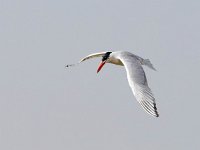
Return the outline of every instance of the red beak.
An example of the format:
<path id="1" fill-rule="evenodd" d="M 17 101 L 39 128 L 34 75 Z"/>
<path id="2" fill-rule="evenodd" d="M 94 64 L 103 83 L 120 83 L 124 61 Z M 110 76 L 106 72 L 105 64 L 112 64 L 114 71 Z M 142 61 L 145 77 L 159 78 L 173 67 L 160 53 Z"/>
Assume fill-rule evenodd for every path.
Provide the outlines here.
<path id="1" fill-rule="evenodd" d="M 101 70 L 104 65 L 105 65 L 106 61 L 102 61 L 104 62 L 101 62 L 97 70 L 97 73 Z"/>

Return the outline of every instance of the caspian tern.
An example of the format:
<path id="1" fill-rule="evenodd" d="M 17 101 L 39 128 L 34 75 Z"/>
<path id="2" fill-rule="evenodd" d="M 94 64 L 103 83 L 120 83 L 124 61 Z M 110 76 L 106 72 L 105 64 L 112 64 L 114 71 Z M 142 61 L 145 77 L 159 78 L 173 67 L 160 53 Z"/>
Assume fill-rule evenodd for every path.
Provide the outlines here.
<path id="1" fill-rule="evenodd" d="M 157 111 L 157 109 L 155 99 L 151 90 L 148 85 L 146 76 L 144 71 L 142 65 L 145 65 L 154 70 L 156 70 L 151 63 L 149 59 L 144 59 L 140 57 L 129 52 L 123 51 L 119 51 L 115 52 L 102 52 L 91 54 L 82 59 L 78 62 L 80 63 L 86 60 L 97 57 L 102 57 L 102 60 L 97 70 L 97 74 L 99 72 L 106 63 L 111 63 L 117 65 L 124 66 L 126 70 L 127 74 L 128 82 L 136 99 L 141 105 L 144 110 L 149 114 L 153 116 L 158 117 L 159 115 Z M 67 67 L 75 65 L 75 64 L 65 66 Z"/>

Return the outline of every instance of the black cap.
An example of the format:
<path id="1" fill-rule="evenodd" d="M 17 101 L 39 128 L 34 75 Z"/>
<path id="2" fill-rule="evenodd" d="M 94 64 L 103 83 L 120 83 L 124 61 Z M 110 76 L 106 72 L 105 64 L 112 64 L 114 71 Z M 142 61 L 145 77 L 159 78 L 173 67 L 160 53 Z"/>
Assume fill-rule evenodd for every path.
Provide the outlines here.
<path id="1" fill-rule="evenodd" d="M 106 52 L 102 57 L 102 61 L 103 61 L 107 60 L 112 52 Z"/>

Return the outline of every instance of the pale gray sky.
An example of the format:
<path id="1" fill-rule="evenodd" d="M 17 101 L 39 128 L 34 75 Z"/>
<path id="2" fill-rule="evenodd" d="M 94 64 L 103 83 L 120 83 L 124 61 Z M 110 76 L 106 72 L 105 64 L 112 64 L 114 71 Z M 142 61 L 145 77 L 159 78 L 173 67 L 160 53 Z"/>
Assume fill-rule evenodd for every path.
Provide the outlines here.
<path id="1" fill-rule="evenodd" d="M 0 66 L 1 70 L 0 87 L 0 149 L 5 150 L 84 150 L 144 150 L 148 149 L 161 150 L 177 149 L 186 150 L 191 149 L 196 150 L 200 149 L 200 132 L 199 107 L 200 103 L 199 94 L 200 72 L 199 68 L 200 64 L 200 19 L 200 0 L 167 0 L 163 1 L 157 0 L 86 0 L 82 1 L 72 0 L 0 0 Z M 128 85 L 124 68 L 107 64 L 100 73 L 96 75 L 96 69 L 101 59 L 88 61 L 74 68 L 68 69 L 63 68 L 66 64 L 76 62 L 81 58 L 91 53 L 102 51 L 117 51 L 126 50 L 145 58 L 149 58 L 158 71 L 154 72 L 145 67 L 150 86 L 155 95 L 160 116 L 159 118 L 153 118 L 144 112 L 135 99 Z"/>

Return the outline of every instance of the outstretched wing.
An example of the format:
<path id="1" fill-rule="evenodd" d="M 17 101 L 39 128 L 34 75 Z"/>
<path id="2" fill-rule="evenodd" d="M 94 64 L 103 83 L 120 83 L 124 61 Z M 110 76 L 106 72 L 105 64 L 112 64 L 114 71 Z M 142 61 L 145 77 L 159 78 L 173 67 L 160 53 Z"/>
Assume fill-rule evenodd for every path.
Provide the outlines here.
<path id="1" fill-rule="evenodd" d="M 99 57 L 103 56 L 106 52 L 100 52 L 98 53 L 94 53 L 87 56 L 81 59 L 78 63 L 74 64 L 69 64 L 64 67 L 69 67 L 77 65 L 82 62 L 89 59 L 97 57 Z"/>
<path id="2" fill-rule="evenodd" d="M 157 111 L 155 100 L 155 99 L 150 88 L 149 89 L 145 73 L 141 65 L 141 64 L 135 55 L 131 54 L 132 53 L 124 52 L 126 53 L 121 53 L 118 57 L 124 65 L 127 73 L 127 76 L 129 84 L 132 90 L 134 95 L 145 111 L 149 114 L 153 116 L 158 117 L 159 115 Z"/>
<path id="3" fill-rule="evenodd" d="M 81 59 L 79 62 L 80 63 L 84 61 L 92 58 L 99 57 L 103 56 L 106 52 L 97 52 L 99 53 L 94 53 L 87 56 Z"/>

